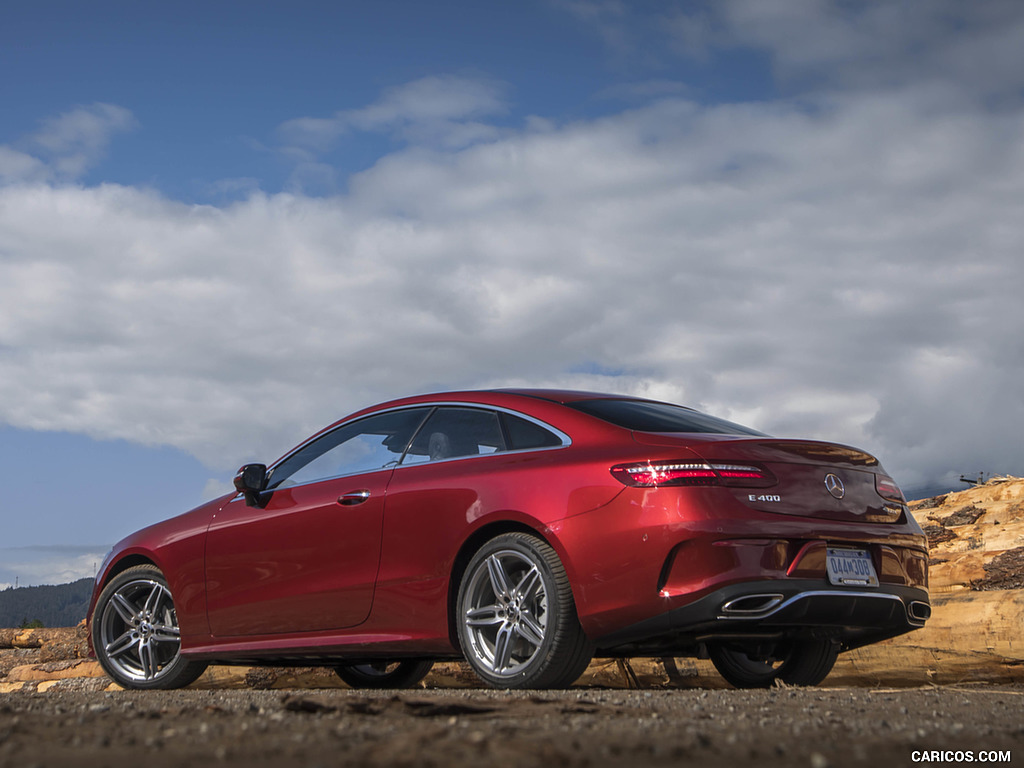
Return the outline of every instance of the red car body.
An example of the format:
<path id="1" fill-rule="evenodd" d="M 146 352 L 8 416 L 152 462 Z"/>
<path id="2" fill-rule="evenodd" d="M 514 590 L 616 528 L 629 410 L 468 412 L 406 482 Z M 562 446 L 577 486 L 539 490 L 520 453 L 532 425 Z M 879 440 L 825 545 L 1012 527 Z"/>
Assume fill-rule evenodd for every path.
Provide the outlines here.
<path id="1" fill-rule="evenodd" d="M 602 655 L 690 655 L 739 640 L 751 653 L 762 640 L 825 635 L 838 652 L 920 627 L 928 616 L 926 540 L 875 457 L 855 449 L 821 442 L 776 439 L 754 433 L 655 432 L 630 429 L 586 412 L 589 403 L 646 402 L 612 395 L 544 390 L 439 393 L 397 400 L 360 411 L 318 433 L 304 445 L 373 414 L 451 407 L 515 415 L 547 429 L 560 444 L 393 466 L 269 490 L 255 506 L 233 493 L 131 535 L 115 546 L 99 570 L 90 618 L 106 584 L 130 567 L 149 564 L 160 570 L 173 599 L 183 659 L 230 663 L 341 663 L 460 657 L 464 652 L 458 630 L 457 602 L 468 564 L 485 541 L 520 532 L 549 545 L 564 568 L 579 624 L 592 652 Z M 855 561 L 852 552 L 870 562 L 876 583 L 844 583 L 827 569 L 827 557 L 836 553 L 840 569 Z M 844 491 L 840 499 L 825 485 L 837 478 Z"/>

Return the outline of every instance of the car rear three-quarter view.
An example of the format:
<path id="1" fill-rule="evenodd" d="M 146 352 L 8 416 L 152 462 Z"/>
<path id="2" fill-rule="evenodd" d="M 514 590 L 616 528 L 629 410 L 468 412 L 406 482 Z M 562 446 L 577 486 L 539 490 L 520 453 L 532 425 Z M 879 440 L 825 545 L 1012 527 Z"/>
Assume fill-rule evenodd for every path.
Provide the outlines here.
<path id="1" fill-rule="evenodd" d="M 353 687 L 399 687 L 418 683 L 436 660 L 465 658 L 485 684 L 502 688 L 563 687 L 573 683 L 594 656 L 707 656 L 733 686 L 815 685 L 826 677 L 840 652 L 922 627 L 929 616 L 926 539 L 905 506 L 901 491 L 873 456 L 854 448 L 823 442 L 775 438 L 677 405 L 616 395 L 550 390 L 496 390 L 415 396 L 368 408 L 328 427 L 271 465 L 248 464 L 237 473 L 235 493 L 131 535 L 115 547 L 101 567 L 90 613 L 92 646 L 108 674 L 126 688 L 167 688 L 192 683 L 208 664 L 326 664 Z"/>

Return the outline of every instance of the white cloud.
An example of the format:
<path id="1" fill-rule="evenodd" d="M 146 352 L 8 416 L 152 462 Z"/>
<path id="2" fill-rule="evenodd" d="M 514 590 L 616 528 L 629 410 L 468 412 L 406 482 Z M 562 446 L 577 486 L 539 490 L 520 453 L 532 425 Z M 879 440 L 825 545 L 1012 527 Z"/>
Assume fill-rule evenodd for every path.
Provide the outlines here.
<path id="1" fill-rule="evenodd" d="M 50 177 L 50 169 L 40 160 L 28 154 L 16 150 L 8 146 L 0 145 L 0 184 L 36 180 L 43 180 Z"/>
<path id="2" fill-rule="evenodd" d="M 0 548 L 0 590 L 17 585 L 21 587 L 64 584 L 84 578 L 94 578 L 96 570 L 106 554 L 102 547 L 63 546 L 34 546 L 32 547 Z"/>
<path id="3" fill-rule="evenodd" d="M 103 158 L 114 134 L 134 129 L 137 123 L 131 112 L 125 108 L 110 104 L 96 103 L 88 106 L 81 106 L 60 115 L 42 121 L 39 130 L 21 140 L 24 150 L 7 145 L 0 145 L 0 184 L 50 181 L 57 180 L 68 181 L 80 178 Z"/>
<path id="4" fill-rule="evenodd" d="M 782 76 L 833 86 L 837 84 L 855 87 L 892 87 L 907 83 L 940 82 L 969 92 L 972 98 L 987 98 L 1024 85 L 1024 70 L 1020 66 L 1020 45 L 1024 29 L 1024 18 L 1017 0 L 980 0 L 966 4 L 955 0 L 933 0 L 923 3 L 910 0 L 882 3 L 846 3 L 829 0 L 727 0 L 712 7 L 719 15 L 721 40 L 750 46 L 770 52 Z"/>
<path id="5" fill-rule="evenodd" d="M 134 129 L 138 123 L 130 111 L 117 105 L 96 103 L 91 105 L 78 107 L 66 113 L 43 121 L 40 130 L 30 137 L 30 141 L 50 163 L 60 177 L 71 179 L 79 178 L 102 158 L 114 134 Z"/>
<path id="6" fill-rule="evenodd" d="M 235 492 L 234 486 L 232 482 L 210 477 L 205 484 L 201 497 L 204 502 L 215 499 L 230 492 Z"/>
<path id="7" fill-rule="evenodd" d="M 327 151 L 340 136 L 351 130 L 390 133 L 405 141 L 456 148 L 495 138 L 499 133 L 493 126 L 480 122 L 480 119 L 505 112 L 501 84 L 492 81 L 461 76 L 432 76 L 386 90 L 379 100 L 363 108 L 339 111 L 329 118 L 304 117 L 288 121 L 279 127 L 279 132 L 289 146 L 316 152 Z"/>
<path id="8" fill-rule="evenodd" d="M 627 4 L 621 0 L 550 0 L 552 6 L 568 13 L 593 30 L 612 51 L 619 54 L 632 50 L 637 43 L 636 36 L 630 25 L 623 22 L 629 18 L 631 10 Z"/>
<path id="9" fill-rule="evenodd" d="M 0 422 L 19 427 L 70 431 L 182 447 L 216 469 L 233 469 L 248 458 L 270 460 L 318 427 L 360 405 L 411 392 L 452 387 L 547 384 L 631 392 L 689 403 L 774 433 L 836 439 L 874 450 L 910 486 L 962 471 L 1024 472 L 1018 389 L 1024 370 L 1020 201 L 1024 196 L 1024 110 L 1019 103 L 955 97 L 970 72 L 916 78 L 913 61 L 900 83 L 850 88 L 842 76 L 798 100 L 710 106 L 668 97 L 608 117 L 560 125 L 538 117 L 519 129 L 484 127 L 485 143 L 463 138 L 502 106 L 500 92 L 487 82 L 436 78 L 389 91 L 371 106 L 281 128 L 310 172 L 337 173 L 319 154 L 344 130 L 383 130 L 424 136 L 349 179 L 344 197 L 257 193 L 224 207 L 183 205 L 149 191 L 117 186 L 73 187 L 28 180 L 0 189 Z M 781 5 L 765 3 L 769 18 L 756 43 L 782 55 Z M 731 35 L 754 43 L 753 6 L 735 2 Z M 834 62 L 798 38 L 788 62 Z M 972 25 L 973 46 L 1005 38 L 1004 28 Z M 900 63 L 892 41 L 878 42 L 892 67 Z M 820 4 L 809 4 L 809 25 L 824 24 Z M 882 29 L 880 23 L 861 19 L 856 29 Z"/>
<path id="10" fill-rule="evenodd" d="M 889 463 L 922 478 L 942 463 L 969 460 L 948 432 L 955 388 L 924 397 L 930 376 L 953 381 L 941 361 L 953 356 L 963 377 L 986 380 L 989 394 L 1005 391 L 1022 373 L 1019 255 L 1024 239 L 1015 204 L 1024 192 L 1020 115 L 937 114 L 914 103 L 856 96 L 813 111 L 786 104 L 707 108 L 675 99 L 601 120 L 530 132 L 456 152 L 415 150 L 392 155 L 353 180 L 349 197 L 256 196 L 224 208 L 186 206 L 128 187 L 13 186 L 0 193 L 0 227 L 6 247 L 0 271 L 0 337 L 5 373 L 0 382 L 0 418 L 29 429 L 60 429 L 182 447 L 217 468 L 232 468 L 253 453 L 265 459 L 351 408 L 393 395 L 440 387 L 545 382 L 662 393 L 728 416 L 740 412 L 767 430 L 832 437 L 894 451 Z M 959 426 L 973 434 L 998 433 L 1006 410 L 981 403 Z M 973 440 L 971 460 L 1004 464 L 1024 459 L 1016 448 Z M 570 373 L 589 364 L 626 371 L 622 377 Z"/>
<path id="11" fill-rule="evenodd" d="M 945 90 L 945 98 L 992 104 L 1018 104 L 1024 75 L 1020 62 L 1021 41 L 1024 37 L 1024 17 L 1019 0 L 978 0 L 968 3 L 957 0 L 890 0 L 884 3 L 848 2 L 841 0 L 669 0 L 658 4 L 626 3 L 615 0 L 548 0 L 598 36 L 625 71 L 665 72 L 673 56 L 704 66 L 717 59 L 727 69 L 750 65 L 746 53 L 765 55 L 783 92 L 805 94 L 809 90 L 900 90 L 929 83 Z M 714 98 L 732 99 L 728 86 Z M 742 74 L 733 75 L 742 84 Z"/>

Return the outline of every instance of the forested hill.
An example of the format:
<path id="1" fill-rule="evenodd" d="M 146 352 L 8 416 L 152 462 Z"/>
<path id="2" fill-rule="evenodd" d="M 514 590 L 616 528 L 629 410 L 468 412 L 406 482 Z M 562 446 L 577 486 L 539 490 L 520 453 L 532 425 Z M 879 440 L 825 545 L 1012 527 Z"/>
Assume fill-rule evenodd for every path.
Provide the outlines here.
<path id="1" fill-rule="evenodd" d="M 9 588 L 0 592 L 0 628 L 16 628 L 31 622 L 41 622 L 44 627 L 73 627 L 86 617 L 93 584 L 93 578 L 84 578 L 71 583 L 53 586 L 45 586 Z"/>

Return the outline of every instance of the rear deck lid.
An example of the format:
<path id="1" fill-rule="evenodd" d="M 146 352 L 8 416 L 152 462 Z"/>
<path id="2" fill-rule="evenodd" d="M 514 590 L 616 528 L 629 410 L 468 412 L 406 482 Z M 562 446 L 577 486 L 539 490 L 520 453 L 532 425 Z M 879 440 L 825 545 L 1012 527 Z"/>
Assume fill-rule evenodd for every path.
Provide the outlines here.
<path id="1" fill-rule="evenodd" d="M 898 521 L 905 512 L 904 499 L 897 485 L 884 471 L 875 457 L 856 448 L 825 442 L 767 438 L 739 439 L 733 436 L 692 435 L 634 432 L 634 440 L 643 445 L 688 448 L 712 466 L 733 466 L 748 463 L 768 470 L 778 481 L 768 488 L 729 488 L 739 500 L 760 511 L 834 520 L 890 523 Z"/>

